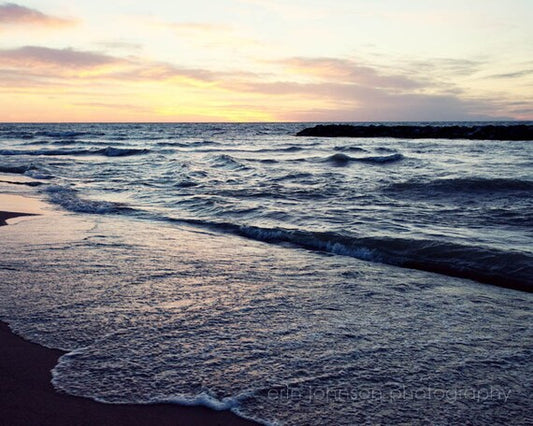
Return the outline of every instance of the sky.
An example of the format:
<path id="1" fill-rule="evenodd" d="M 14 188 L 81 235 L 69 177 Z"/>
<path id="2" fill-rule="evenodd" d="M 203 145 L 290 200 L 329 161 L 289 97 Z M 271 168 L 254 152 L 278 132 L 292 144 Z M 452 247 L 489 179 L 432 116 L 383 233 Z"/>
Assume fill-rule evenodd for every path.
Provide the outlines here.
<path id="1" fill-rule="evenodd" d="M 382 121 L 533 120 L 533 0 L 328 0 L 33 0 L 5 3 L 0 1 L 0 122 L 123 122 Z"/>

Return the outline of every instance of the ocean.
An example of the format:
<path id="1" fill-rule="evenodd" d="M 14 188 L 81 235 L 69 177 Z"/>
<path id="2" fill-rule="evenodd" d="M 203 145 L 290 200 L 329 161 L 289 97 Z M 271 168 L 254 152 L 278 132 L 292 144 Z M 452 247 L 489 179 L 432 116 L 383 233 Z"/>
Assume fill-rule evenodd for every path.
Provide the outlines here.
<path id="1" fill-rule="evenodd" d="M 0 124 L 0 192 L 37 198 L 52 204 L 57 212 L 0 229 L 0 316 L 19 334 L 37 343 L 67 351 L 53 371 L 53 385 L 59 390 L 109 403 L 143 403 L 172 402 L 230 410 L 265 424 L 300 425 L 407 424 L 530 424 L 533 383 L 533 311 L 533 145 L 531 141 L 295 137 L 297 132 L 316 123 L 192 124 Z"/>

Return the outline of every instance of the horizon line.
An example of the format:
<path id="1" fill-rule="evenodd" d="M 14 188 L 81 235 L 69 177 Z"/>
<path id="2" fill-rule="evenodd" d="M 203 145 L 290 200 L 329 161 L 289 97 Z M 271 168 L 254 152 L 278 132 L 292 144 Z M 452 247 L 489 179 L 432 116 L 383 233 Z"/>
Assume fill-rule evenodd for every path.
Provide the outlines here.
<path id="1" fill-rule="evenodd" d="M 533 120 L 503 119 L 466 119 L 464 120 L 376 120 L 354 121 L 345 120 L 311 121 L 220 121 L 0 121 L 0 125 L 11 124 L 298 124 L 327 123 L 331 124 L 348 123 L 489 123 L 500 122 L 524 123 L 533 122 Z"/>

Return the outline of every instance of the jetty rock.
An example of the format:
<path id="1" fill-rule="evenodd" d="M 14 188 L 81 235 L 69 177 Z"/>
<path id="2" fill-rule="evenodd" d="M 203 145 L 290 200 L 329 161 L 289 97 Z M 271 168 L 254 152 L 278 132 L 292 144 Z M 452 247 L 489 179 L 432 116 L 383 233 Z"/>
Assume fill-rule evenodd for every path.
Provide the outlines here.
<path id="1" fill-rule="evenodd" d="M 304 129 L 297 133 L 296 136 L 337 137 L 352 137 L 357 138 L 382 137 L 419 139 L 423 138 L 444 139 L 500 140 L 518 140 L 529 141 L 533 140 L 533 125 L 523 124 L 508 124 L 496 125 L 492 124 L 482 125 L 450 125 L 360 125 L 338 124 L 329 124 L 327 125 L 318 125 Z"/>

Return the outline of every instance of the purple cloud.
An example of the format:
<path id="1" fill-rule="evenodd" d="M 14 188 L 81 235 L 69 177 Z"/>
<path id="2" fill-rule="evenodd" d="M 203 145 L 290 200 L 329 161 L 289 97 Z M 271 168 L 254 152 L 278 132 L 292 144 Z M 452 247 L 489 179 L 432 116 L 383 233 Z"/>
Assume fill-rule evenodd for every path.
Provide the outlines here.
<path id="1" fill-rule="evenodd" d="M 399 121 L 450 120 L 473 120 L 507 118 L 511 116 L 524 116 L 528 114 L 529 104 L 519 104 L 516 99 L 512 100 L 500 98 L 468 98 L 461 92 L 441 91 L 439 87 L 423 77 L 405 76 L 367 65 L 363 65 L 341 59 L 299 58 L 276 62 L 291 68 L 291 73 L 277 76 L 270 74 L 266 76 L 243 71 L 224 71 L 188 68 L 163 62 L 147 61 L 137 57 L 118 57 L 95 52 L 32 46 L 27 46 L 14 49 L 0 49 L 0 87 L 11 88 L 33 88 L 74 86 L 84 83 L 105 83 L 127 85 L 134 85 L 138 82 L 162 82 L 175 87 L 208 83 L 206 90 L 213 90 L 231 100 L 236 96 L 245 96 L 247 102 L 251 104 L 250 110 L 265 111 L 280 120 L 309 121 L 365 121 L 376 120 Z M 204 90 L 203 86 L 197 86 L 197 90 Z"/>
<path id="2" fill-rule="evenodd" d="M 301 99 L 303 104 L 308 103 L 311 107 L 280 113 L 280 119 L 294 121 L 425 121 L 442 120 L 461 121 L 466 120 L 507 119 L 509 112 L 505 100 L 483 99 L 466 99 L 454 94 L 432 94 L 393 90 L 386 87 L 330 81 L 318 83 L 272 82 L 236 82 L 229 85 L 233 90 L 264 95 L 283 97 L 289 99 Z M 321 103 L 327 106 L 322 108 L 312 107 Z"/>
<path id="3" fill-rule="evenodd" d="M 373 87 L 381 87 L 400 90 L 410 90 L 422 87 L 422 83 L 402 74 L 386 74 L 377 70 L 376 68 L 361 64 L 351 60 L 334 58 L 310 58 L 296 57 L 277 62 L 293 69 L 302 74 L 315 76 L 328 81 L 334 80 L 348 83 L 365 85 Z"/>
<path id="4" fill-rule="evenodd" d="M 25 46 L 20 48 L 10 49 L 4 49 L 0 50 L 0 59 L 4 65 L 17 66 L 35 66 L 50 65 L 73 69 L 90 68 L 121 62 L 123 60 L 108 55 L 92 52 L 74 50 L 70 48 L 62 49 L 58 49 L 36 46 Z"/>
<path id="5" fill-rule="evenodd" d="M 139 58 L 130 57 L 126 58 L 104 54 L 96 52 L 76 50 L 71 48 L 57 49 L 39 46 L 25 46 L 20 48 L 10 49 L 0 49 L 0 74 L 12 84 L 17 81 L 26 84 L 33 82 L 40 86 L 47 82 L 51 84 L 57 84 L 57 79 L 63 79 L 62 85 L 66 83 L 65 78 L 73 79 L 98 80 L 114 80 L 124 82 L 151 81 L 164 81 L 176 79 L 207 82 L 215 82 L 226 77 L 233 78 L 244 73 L 231 74 L 202 69 L 187 68 L 161 62 L 145 61 Z M 82 72 L 95 70 L 99 72 L 86 75 Z"/>
<path id="6" fill-rule="evenodd" d="M 36 25 L 54 27 L 59 27 L 72 25 L 76 23 L 76 21 L 47 15 L 37 10 L 18 5 L 14 3 L 4 3 L 0 5 L 0 24 L 19 24 Z"/>

